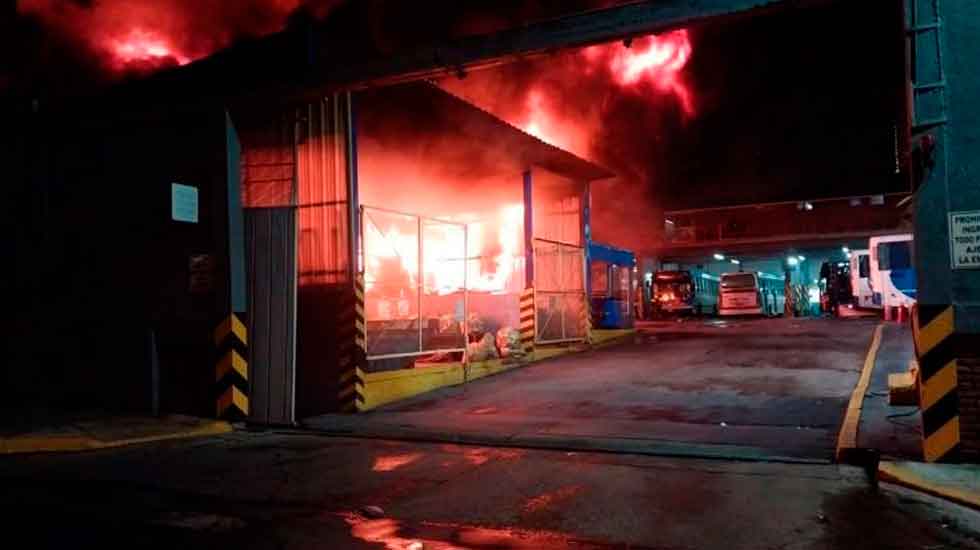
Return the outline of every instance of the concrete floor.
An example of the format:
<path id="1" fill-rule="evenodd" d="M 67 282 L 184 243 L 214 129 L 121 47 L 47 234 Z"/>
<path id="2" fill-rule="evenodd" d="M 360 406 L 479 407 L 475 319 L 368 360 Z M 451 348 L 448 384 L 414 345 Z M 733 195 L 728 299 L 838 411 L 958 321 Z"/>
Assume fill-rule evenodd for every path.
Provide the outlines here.
<path id="1" fill-rule="evenodd" d="M 0 505 L 4 510 L 4 537 L 22 548 L 146 548 L 371 549 L 386 550 L 616 548 L 649 549 L 908 549 L 977 548 L 978 514 L 896 489 L 872 490 L 861 471 L 846 466 L 739 462 L 397 442 L 295 434 L 238 432 L 199 440 L 161 443 L 89 453 L 0 457 Z M 379 506 L 384 517 L 370 517 L 365 506 Z"/>
<path id="2" fill-rule="evenodd" d="M 791 319 L 775 318 L 645 323 L 632 343 L 598 351 L 562 357 L 461 386 L 439 390 L 358 416 L 329 415 L 308 420 L 306 426 L 331 432 L 414 439 L 553 448 L 618 451 L 670 455 L 775 460 L 831 460 L 845 407 L 860 373 L 876 321 L 872 319 Z"/>
<path id="3" fill-rule="evenodd" d="M 244 431 L 204 438 L 82 453 L 0 456 L 0 497 L 6 540 L 29 541 L 31 548 L 102 547 L 173 548 L 445 550 L 615 549 L 925 549 L 980 548 L 980 513 L 890 486 L 872 487 L 861 469 L 827 463 L 847 400 L 857 378 L 875 322 L 777 319 L 649 324 L 633 343 L 529 366 L 462 387 L 443 390 L 367 414 L 317 418 L 320 429 L 365 435 L 494 442 L 496 446 L 326 436 L 307 431 Z M 710 460 L 646 455 L 713 456 Z"/>

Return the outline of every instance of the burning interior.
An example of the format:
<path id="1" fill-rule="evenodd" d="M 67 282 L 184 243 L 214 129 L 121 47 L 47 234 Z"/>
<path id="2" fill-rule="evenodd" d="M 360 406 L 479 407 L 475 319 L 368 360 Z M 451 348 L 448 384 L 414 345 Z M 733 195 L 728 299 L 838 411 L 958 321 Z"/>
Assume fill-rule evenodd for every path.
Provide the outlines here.
<path id="1" fill-rule="evenodd" d="M 462 100 L 426 83 L 362 92 L 357 97 L 358 122 L 359 266 L 363 273 L 366 346 L 370 370 L 386 370 L 458 360 L 465 351 L 471 361 L 520 354 L 520 296 L 527 287 L 536 288 L 537 342 L 560 342 L 584 338 L 585 294 L 584 241 L 589 182 L 610 176 L 605 170 L 529 135 Z"/>

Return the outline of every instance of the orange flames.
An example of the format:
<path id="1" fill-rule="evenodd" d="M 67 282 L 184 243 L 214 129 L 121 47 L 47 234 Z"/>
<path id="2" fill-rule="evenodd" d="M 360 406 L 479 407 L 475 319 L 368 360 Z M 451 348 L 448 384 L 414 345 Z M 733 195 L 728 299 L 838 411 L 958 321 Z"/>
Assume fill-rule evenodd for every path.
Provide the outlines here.
<path id="1" fill-rule="evenodd" d="M 207 56 L 242 36 L 257 36 L 280 30 L 291 13 L 303 4 L 304 0 L 240 0 L 223 2 L 191 0 L 102 0 L 95 2 L 70 2 L 62 0 L 17 0 L 18 13 L 35 17 L 47 27 L 90 49 L 104 61 L 107 69 L 121 73 L 133 68 L 147 70 L 176 64 L 182 65 Z M 318 0 L 325 12 L 332 3 L 326 0 Z"/>
<path id="2" fill-rule="evenodd" d="M 114 38 L 106 41 L 118 64 L 126 65 L 137 63 L 150 63 L 172 59 L 179 65 L 184 65 L 190 62 L 190 58 L 176 51 L 171 43 L 165 38 L 158 36 L 151 32 L 136 28 L 123 38 Z"/>
<path id="3" fill-rule="evenodd" d="M 476 291 L 493 292 L 507 292 L 512 275 L 520 270 L 520 262 L 523 257 L 523 204 L 508 204 L 500 207 L 491 218 L 477 219 L 473 214 L 463 214 L 450 218 L 461 225 L 422 222 L 423 263 L 421 271 L 426 292 L 443 295 L 461 291 L 465 288 Z M 408 288 L 418 287 L 419 261 L 418 230 L 393 223 L 383 224 L 380 228 L 367 220 L 364 227 L 365 267 L 369 276 L 365 284 L 370 291 L 377 282 L 388 285 L 394 279 L 406 280 Z M 400 268 L 401 273 L 390 273 L 392 261 Z M 463 270 L 464 250 L 466 271 Z M 462 223 L 468 231 L 464 234 Z"/>
<path id="4" fill-rule="evenodd" d="M 604 70 L 614 87 L 627 92 L 668 94 L 676 98 L 685 115 L 692 116 L 695 112 L 693 93 L 684 79 L 683 72 L 693 52 L 689 30 L 683 29 L 659 35 L 652 35 L 633 40 L 628 48 L 619 42 L 588 47 L 581 50 L 578 54 L 585 64 L 571 63 L 572 70 L 563 74 L 562 78 L 579 78 Z M 590 157 L 590 129 L 595 127 L 600 117 L 594 116 L 595 120 L 576 119 L 581 113 L 571 115 L 565 107 L 560 93 L 548 93 L 545 85 L 536 85 L 529 90 L 524 99 L 524 118 L 518 124 L 524 131 L 546 142 L 585 157 Z"/>
<path id="5" fill-rule="evenodd" d="M 693 49 L 688 30 L 682 29 L 660 35 L 652 35 L 632 41 L 630 48 L 619 44 L 610 44 L 590 47 L 583 50 L 582 54 L 593 66 L 605 64 L 617 83 L 624 87 L 638 87 L 645 83 L 651 84 L 660 92 L 675 94 L 686 114 L 692 115 L 694 111 L 692 94 L 683 79 L 682 72 L 691 57 Z"/>

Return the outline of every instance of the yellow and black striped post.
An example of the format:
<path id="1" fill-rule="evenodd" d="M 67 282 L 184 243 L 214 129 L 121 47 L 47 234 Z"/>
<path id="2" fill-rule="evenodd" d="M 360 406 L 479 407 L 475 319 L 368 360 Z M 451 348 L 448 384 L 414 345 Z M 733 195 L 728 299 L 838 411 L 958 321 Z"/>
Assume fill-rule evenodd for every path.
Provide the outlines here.
<path id="1" fill-rule="evenodd" d="M 364 390 L 364 375 L 362 367 L 366 361 L 366 339 L 364 299 L 364 273 L 359 273 L 355 276 L 353 297 L 348 307 L 349 315 L 342 316 L 345 329 L 340 332 L 343 343 L 347 350 L 346 356 L 341 366 L 338 388 L 338 405 L 341 412 L 354 413 L 359 412 L 365 403 Z"/>
<path id="2" fill-rule="evenodd" d="M 583 306 L 580 321 L 580 327 L 586 344 L 591 344 L 592 340 L 592 322 L 590 302 L 588 296 L 585 296 L 583 300 Z"/>
<path id="3" fill-rule="evenodd" d="M 520 335 L 521 345 L 525 353 L 529 355 L 534 352 L 536 331 L 535 322 L 535 293 L 533 287 L 528 287 L 521 294 L 519 305 Z"/>
<path id="4" fill-rule="evenodd" d="M 953 306 L 918 305 L 913 316 L 913 334 L 919 366 L 918 375 L 919 401 L 922 419 L 923 454 L 926 461 L 931 462 L 955 460 L 960 441 L 959 404 L 957 384 L 957 363 L 954 342 L 955 323 Z"/>
<path id="5" fill-rule="evenodd" d="M 247 350 L 247 329 L 238 314 L 232 313 L 222 320 L 214 331 L 214 341 L 217 352 L 217 359 L 215 371 L 216 390 L 216 414 L 219 419 L 239 420 L 249 415 L 249 396 Z"/>

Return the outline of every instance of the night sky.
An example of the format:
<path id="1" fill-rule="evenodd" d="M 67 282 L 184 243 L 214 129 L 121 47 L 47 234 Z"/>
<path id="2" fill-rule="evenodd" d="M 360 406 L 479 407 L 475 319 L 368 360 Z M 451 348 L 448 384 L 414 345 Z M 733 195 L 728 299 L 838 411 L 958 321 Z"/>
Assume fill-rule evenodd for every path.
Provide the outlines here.
<path id="1" fill-rule="evenodd" d="M 659 146 L 651 149 L 651 160 L 657 168 L 655 182 L 672 209 L 714 204 L 774 201 L 901 191 L 908 190 L 908 182 L 895 174 L 895 125 L 901 130 L 904 119 L 904 45 L 902 41 L 900 11 L 886 8 L 899 2 L 843 2 L 831 7 L 789 11 L 766 17 L 721 21 L 696 29 L 695 51 L 688 68 L 699 103 L 699 113 L 689 121 L 667 121 Z"/>

